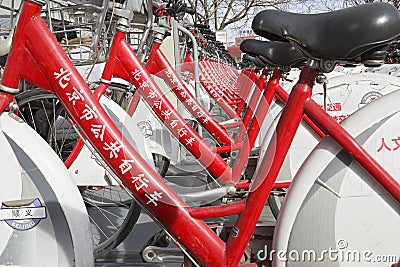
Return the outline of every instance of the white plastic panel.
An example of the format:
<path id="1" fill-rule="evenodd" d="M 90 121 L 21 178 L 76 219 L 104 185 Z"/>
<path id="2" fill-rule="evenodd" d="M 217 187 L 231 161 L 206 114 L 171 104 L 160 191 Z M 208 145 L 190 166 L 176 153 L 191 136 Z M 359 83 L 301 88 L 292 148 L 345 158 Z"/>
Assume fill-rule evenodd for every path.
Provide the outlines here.
<path id="1" fill-rule="evenodd" d="M 345 254 L 354 253 L 361 256 L 360 262 L 353 259 L 333 260 L 325 256 L 323 261 L 292 261 L 288 263 L 275 259 L 273 266 L 366 266 L 367 262 L 371 266 L 390 266 L 399 256 L 400 244 L 396 239 L 400 234 L 398 226 L 400 222 L 400 210 L 398 205 L 378 183 L 345 153 L 341 152 L 340 147 L 328 137 L 316 147 L 294 179 L 284 203 L 275 232 L 273 248 L 277 251 L 283 251 L 287 253 L 294 251 L 302 253 L 306 250 L 313 250 L 319 257 L 324 250 L 335 250 Z M 399 181 L 399 153 L 396 148 L 400 130 L 400 108 L 397 101 L 400 96 L 400 92 L 396 91 L 368 105 L 345 120 L 342 125 L 357 137 L 358 141 L 364 144 L 367 150 Z M 380 257 L 392 257 L 392 262 L 379 262 Z"/>
<path id="2" fill-rule="evenodd" d="M 4 112 L 0 117 L 1 135 L 5 137 L 9 145 L 4 147 L 11 154 L 7 157 L 14 160 L 9 166 L 15 168 L 15 160 L 18 160 L 18 174 L 13 174 L 12 170 L 8 174 L 16 177 L 6 177 L 3 172 L 1 179 L 17 179 L 12 183 L 4 182 L 0 189 L 8 194 L 13 193 L 4 200 L 2 192 L 2 206 L 13 204 L 14 209 L 20 209 L 17 216 L 28 215 L 27 211 L 21 208 L 21 202 L 28 202 L 40 210 L 45 207 L 46 217 L 35 223 L 31 220 L 11 220 L 11 224 L 20 224 L 14 227 L 11 237 L 7 240 L 0 240 L 7 243 L 0 256 L 0 264 L 30 266 L 93 266 L 93 247 L 89 221 L 84 203 L 76 185 L 63 164 L 46 142 L 32 129 L 24 123 L 20 122 L 18 118 L 12 117 Z M 18 190 L 12 189 L 17 185 L 19 186 Z M 41 204 L 32 201 L 38 199 Z M 3 228 L 6 221 L 1 221 Z M 32 227 L 29 231 L 26 227 Z"/>

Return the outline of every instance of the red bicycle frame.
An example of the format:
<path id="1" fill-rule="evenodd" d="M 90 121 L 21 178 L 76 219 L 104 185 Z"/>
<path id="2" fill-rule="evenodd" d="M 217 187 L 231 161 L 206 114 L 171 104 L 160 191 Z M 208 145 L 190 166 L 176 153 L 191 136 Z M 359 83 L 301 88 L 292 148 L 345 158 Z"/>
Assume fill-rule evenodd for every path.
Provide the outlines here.
<path id="1" fill-rule="evenodd" d="M 222 92 L 211 80 L 207 80 L 207 78 L 203 77 L 204 72 L 202 72 L 203 68 L 200 68 L 200 82 L 203 87 L 207 92 L 218 104 L 230 118 L 237 118 L 238 116 L 231 105 L 222 97 Z M 190 64 L 194 62 L 193 58 L 191 53 L 188 53 L 184 61 L 184 64 Z M 199 66 L 201 67 L 201 63 Z"/>
<path id="2" fill-rule="evenodd" d="M 165 80 L 178 98 L 185 106 L 190 113 L 201 123 L 203 127 L 213 135 L 222 145 L 226 146 L 233 145 L 235 142 L 220 125 L 216 120 L 212 118 L 210 114 L 201 106 L 177 74 L 163 53 L 160 48 L 160 44 L 155 43 L 152 48 L 146 67 L 151 74 L 157 75 Z M 258 79 L 256 85 L 256 89 L 251 96 L 247 111 L 244 116 L 243 123 L 238 122 L 232 125 L 224 125 L 225 128 L 236 127 L 247 129 L 250 122 L 253 117 L 253 112 L 260 100 L 261 94 L 266 87 L 268 71 L 266 69 Z M 255 71 L 251 71 L 252 78 L 248 80 L 247 75 L 241 76 L 243 85 L 247 82 L 246 100 L 250 92 L 249 88 L 255 80 Z M 239 134 L 239 142 L 243 135 L 243 131 L 241 136 Z M 250 148 L 254 144 L 250 142 Z M 253 134 L 257 135 L 258 131 Z M 260 115 L 259 119 L 263 119 Z M 244 104 L 247 101 L 243 100 Z"/>
<path id="3" fill-rule="evenodd" d="M 120 26 L 114 37 L 110 50 L 109 57 L 107 61 L 103 72 L 100 86 L 102 89 L 100 93 L 104 92 L 108 85 L 113 75 L 117 76 L 135 85 L 143 99 L 154 111 L 160 120 L 164 122 L 166 126 L 170 131 L 207 169 L 213 176 L 221 181 L 223 185 L 237 185 L 250 154 L 250 149 L 254 144 L 258 131 L 254 131 L 247 133 L 252 135 L 252 143 L 248 142 L 248 137 L 244 128 L 239 129 L 239 133 L 234 142 L 220 126 L 197 102 L 175 72 L 159 48 L 159 44 L 155 44 L 151 52 L 149 60 L 146 69 L 143 66 L 134 53 L 125 39 L 125 34 Z M 211 148 L 187 123 L 177 112 L 166 97 L 150 77 L 149 68 L 154 73 L 161 74 L 165 78 L 177 95 L 183 102 L 188 109 L 202 112 L 203 124 L 210 132 L 214 132 L 217 138 L 221 136 L 225 138 L 223 143 L 231 142 L 221 147 Z M 218 154 L 240 150 L 240 154 L 234 163 L 229 166 Z M 135 110 L 131 106 L 130 113 Z M 208 125 L 209 120 L 214 122 Z M 241 126 L 240 122 L 235 126 Z M 167 68 L 160 72 L 163 67 Z M 138 101 L 134 101 L 134 106 Z M 181 135 L 183 131 L 186 135 Z M 192 140 L 189 145 L 188 140 Z"/>
<path id="4" fill-rule="evenodd" d="M 19 79 L 23 78 L 56 94 L 69 114 L 102 157 L 134 195 L 136 200 L 177 240 L 178 244 L 182 244 L 203 266 L 237 266 L 249 240 L 296 131 L 303 116 L 305 110 L 317 118 L 321 118 L 322 126 L 329 131 L 338 131 L 338 134 L 346 133 L 329 115 L 325 122 L 320 108 L 316 108 L 310 99 L 313 82 L 317 74 L 315 70 L 304 66 L 298 83 L 291 93 L 277 126 L 275 143 L 267 149 L 264 160 L 253 182 L 252 187 L 246 200 L 224 205 L 218 210 L 211 207 L 197 208 L 190 208 L 147 164 L 133 148 L 110 119 L 44 23 L 40 16 L 40 4 L 25 1 L 23 6 L 12 46 L 1 83 L 0 102 L 0 111 L 3 112 L 13 98 L 12 92 L 17 91 Z M 368 165 L 372 175 L 399 201 L 400 197 L 399 184 L 388 174 L 350 137 L 346 142 L 350 151 L 362 165 Z M 240 214 L 226 244 L 203 222 L 203 218 L 223 216 L 230 214 Z M 130 68 L 132 63 L 122 61 L 131 73 L 136 73 L 136 68 Z M 143 68 L 142 74 L 151 86 L 153 82 Z M 117 33 L 116 38 L 122 38 L 124 33 Z M 118 69 L 117 57 L 115 57 L 114 64 Z M 279 146 L 279 151 L 274 150 L 275 144 Z M 122 53 L 129 55 L 126 47 Z"/>
<path id="5" fill-rule="evenodd" d="M 181 79 L 173 69 L 168 60 L 162 52 L 159 43 L 154 43 L 146 66 L 147 70 L 152 74 L 157 75 L 165 80 L 177 97 L 183 104 L 186 108 L 208 132 L 213 135 L 220 144 L 225 145 L 233 145 L 233 140 L 226 131 L 198 102 Z"/>
<path id="6" fill-rule="evenodd" d="M 203 77 L 200 80 L 201 84 L 205 87 L 210 96 L 213 97 L 230 118 L 236 118 L 241 114 L 246 103 L 249 98 L 251 91 L 252 85 L 256 82 L 259 89 L 265 87 L 267 80 L 261 81 L 259 80 L 264 77 L 258 77 L 257 72 L 253 69 L 248 69 L 242 71 L 238 79 L 237 84 L 235 79 L 225 83 L 231 85 L 234 89 L 236 84 L 237 91 L 236 100 L 229 103 L 224 100 L 221 95 L 224 90 L 229 91 L 229 88 L 219 88 L 219 85 L 213 81 L 218 81 L 219 78 L 215 77 L 210 77 L 207 79 Z M 203 76 L 212 75 L 216 72 L 220 72 L 217 67 L 208 68 L 208 69 L 203 66 L 202 71 Z M 184 64 L 190 66 L 194 64 L 192 54 L 189 52 L 185 59 Z M 251 95 L 250 102 L 258 101 L 259 99 L 257 95 Z M 246 112 L 247 121 L 250 121 L 251 117 L 254 114 L 250 112 Z M 235 112 L 230 105 L 238 106 L 237 107 Z M 255 107 L 249 104 L 249 108 L 253 111 Z M 193 67 L 184 69 L 193 72 Z M 262 75 L 268 75 L 265 70 Z M 230 93 L 234 95 L 234 92 Z M 211 88 L 216 88 L 215 90 Z M 246 128 L 248 126 L 245 124 Z"/>

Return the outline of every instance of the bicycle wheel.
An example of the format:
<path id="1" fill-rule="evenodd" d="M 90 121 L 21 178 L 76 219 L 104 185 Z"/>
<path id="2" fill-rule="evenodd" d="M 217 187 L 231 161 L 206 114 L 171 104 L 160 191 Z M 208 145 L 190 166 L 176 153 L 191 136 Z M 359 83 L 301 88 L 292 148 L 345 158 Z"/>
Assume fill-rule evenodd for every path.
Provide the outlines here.
<path id="1" fill-rule="evenodd" d="M 82 196 L 86 205 L 92 229 L 93 240 L 95 249 L 94 254 L 96 258 L 106 254 L 121 243 L 127 236 L 137 221 L 141 210 L 140 206 L 124 191 L 118 186 L 88 186 L 80 187 Z M 17 95 L 16 99 L 19 106 L 19 116 L 24 120 L 47 141 L 60 158 L 64 161 L 68 158 L 76 143 L 79 137 L 72 125 L 71 121 L 56 96 L 47 91 L 40 89 L 33 89 Z"/>

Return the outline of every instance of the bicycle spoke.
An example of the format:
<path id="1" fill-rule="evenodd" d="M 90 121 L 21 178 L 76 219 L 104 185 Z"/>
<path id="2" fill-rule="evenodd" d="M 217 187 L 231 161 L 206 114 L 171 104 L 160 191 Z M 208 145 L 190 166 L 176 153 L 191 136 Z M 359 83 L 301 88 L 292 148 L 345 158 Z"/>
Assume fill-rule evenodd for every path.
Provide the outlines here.
<path id="1" fill-rule="evenodd" d="M 113 200 L 114 203 L 113 206 L 116 204 L 117 204 L 116 206 L 122 207 L 129 208 L 129 205 L 123 204 L 127 201 L 126 200 L 123 202 L 121 197 L 118 199 L 120 199 L 119 201 Z M 88 190 L 85 190 L 85 194 L 87 196 L 91 195 L 97 197 L 99 197 L 99 195 L 94 192 L 96 191 L 92 190 L 89 190 L 89 192 L 86 192 Z M 109 198 L 105 197 L 105 193 L 103 193 L 104 198 L 102 199 L 110 199 L 111 201 L 111 198 Z M 119 191 L 118 194 L 120 194 Z M 131 198 L 127 199 L 130 200 L 130 199 Z M 111 205 L 110 203 L 109 205 Z"/>
<path id="2" fill-rule="evenodd" d="M 32 112 L 32 108 L 30 103 L 28 103 L 29 110 L 32 120 L 34 130 L 37 131 L 37 127 L 36 126 L 34 117 Z"/>
<path id="3" fill-rule="evenodd" d="M 96 226 L 96 230 L 97 229 L 102 233 L 104 237 L 109 238 L 109 237 L 99 226 L 93 218 L 89 215 L 88 215 L 90 220 L 92 224 Z M 99 242 L 98 241 L 97 246 L 100 242 L 100 237 L 98 240 Z M 94 239 L 93 241 L 95 241 Z"/>

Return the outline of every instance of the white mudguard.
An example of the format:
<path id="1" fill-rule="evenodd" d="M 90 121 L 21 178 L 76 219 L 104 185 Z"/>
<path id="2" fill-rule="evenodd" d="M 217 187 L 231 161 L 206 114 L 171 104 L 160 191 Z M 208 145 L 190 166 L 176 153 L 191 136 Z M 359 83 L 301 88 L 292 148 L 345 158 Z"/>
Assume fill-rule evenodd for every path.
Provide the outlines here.
<path id="1" fill-rule="evenodd" d="M 295 177 L 283 204 L 274 233 L 274 239 L 273 249 L 275 250 L 273 267 L 289 266 L 388 266 L 397 261 L 400 253 L 400 243 L 398 239 L 400 235 L 400 210 L 399 206 L 378 183 L 330 138 L 325 138 L 313 151 Z M 400 108 L 399 103 L 400 91 L 395 91 L 368 105 L 345 120 L 342 124 L 367 150 L 399 182 L 400 178 L 400 170 L 398 162 L 400 161 L 399 139 L 400 127 Z"/>
<path id="2" fill-rule="evenodd" d="M 169 132 L 166 128 L 153 113 L 153 112 L 141 99 L 132 117 L 133 122 L 137 125 L 141 131 L 141 133 L 151 152 L 152 153 L 161 155 L 169 159 L 171 155 L 171 137 Z"/>
<path id="3" fill-rule="evenodd" d="M 106 175 L 106 171 L 98 160 L 94 156 L 90 150 L 85 145 L 77 157 L 68 170 L 78 186 L 96 186 L 117 185 L 117 182 Z M 154 168 L 154 165 L 150 150 L 144 137 L 135 121 L 116 103 L 108 98 L 103 96 L 100 101 L 102 105 L 112 120 L 122 132 L 144 159 Z"/>
<path id="4" fill-rule="evenodd" d="M 327 112 L 340 123 L 351 114 L 360 108 L 388 93 L 400 89 L 400 78 L 386 74 L 374 73 L 355 73 L 345 74 L 331 73 L 328 80 L 327 103 Z M 320 138 L 309 127 L 306 123 L 302 122 L 301 126 L 296 134 L 295 138 L 278 177 L 278 181 L 290 181 L 313 148 L 317 145 Z M 260 135 L 268 136 L 266 133 L 268 128 L 273 127 L 268 131 L 273 131 L 279 118 L 282 106 L 274 103 L 262 127 Z M 320 85 L 316 85 L 313 91 L 313 99 L 322 106 L 324 102 L 323 97 L 323 90 Z M 261 146 L 260 154 L 265 152 L 266 147 L 269 143 L 267 138 Z"/>
<path id="5" fill-rule="evenodd" d="M 0 117 L 0 166 L 1 170 L 0 181 L 2 185 L 0 189 L 0 266 L 6 266 L 80 266 L 85 267 L 94 265 L 92 237 L 86 209 L 81 196 L 74 182 L 62 162 L 46 142 L 31 128 L 13 114 L 3 113 Z"/>

